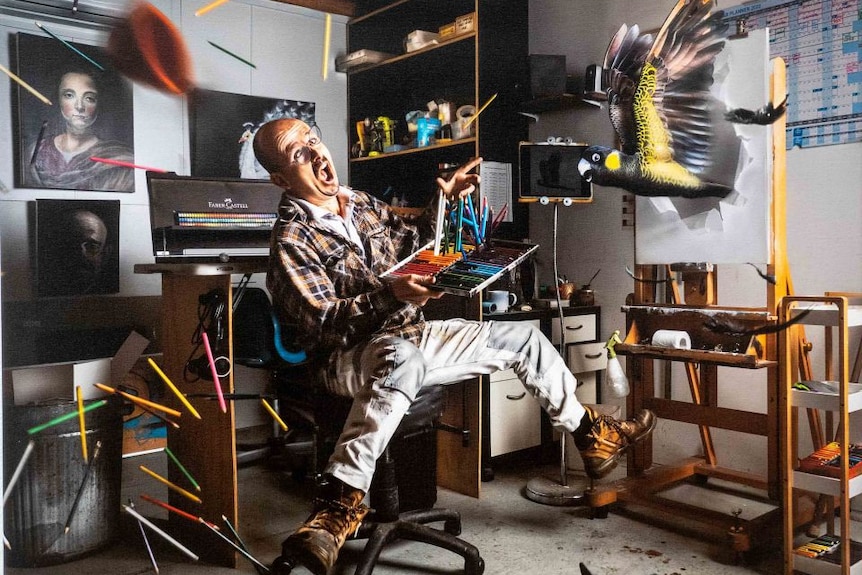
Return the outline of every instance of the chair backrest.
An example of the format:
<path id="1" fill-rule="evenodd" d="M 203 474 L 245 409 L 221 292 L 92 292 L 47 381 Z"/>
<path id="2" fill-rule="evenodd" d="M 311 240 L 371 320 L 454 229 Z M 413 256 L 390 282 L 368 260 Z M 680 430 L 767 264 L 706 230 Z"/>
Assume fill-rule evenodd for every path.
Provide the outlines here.
<path id="1" fill-rule="evenodd" d="M 285 363 L 298 364 L 307 360 L 306 352 L 295 342 L 294 333 L 282 326 L 274 312 L 269 296 L 263 289 L 246 287 L 233 313 L 233 342 L 234 362 L 248 367 L 263 368 L 274 368 Z"/>

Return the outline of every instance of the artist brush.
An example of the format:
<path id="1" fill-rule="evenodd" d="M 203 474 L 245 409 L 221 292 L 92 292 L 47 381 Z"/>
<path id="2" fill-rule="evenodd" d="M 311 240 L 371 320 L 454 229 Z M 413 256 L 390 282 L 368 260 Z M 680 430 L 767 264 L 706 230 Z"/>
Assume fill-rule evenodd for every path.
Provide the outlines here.
<path id="1" fill-rule="evenodd" d="M 52 32 L 43 26 L 40 22 L 36 21 L 35 25 L 54 39 L 62 43 L 65 47 L 74 52 L 102 71 L 106 70 L 105 68 L 80 50 L 72 45 L 68 42 L 60 38 Z"/>
<path id="2" fill-rule="evenodd" d="M 138 397 L 128 393 L 100 383 L 95 383 L 92 385 L 105 392 L 111 394 L 118 394 L 130 401 L 142 407 L 147 407 L 158 410 L 176 417 L 181 417 L 181 412 L 163 405 Z"/>
<path id="3" fill-rule="evenodd" d="M 140 495 L 141 499 L 145 500 L 170 512 L 195 523 L 200 523 L 203 519 L 169 504 L 143 493 Z M 214 528 L 218 529 L 217 525 L 211 524 Z"/>
<path id="4" fill-rule="evenodd" d="M 42 124 L 36 140 L 36 141 L 30 161 L 30 165 L 34 164 L 39 151 L 40 146 L 44 138 L 45 132 L 49 123 L 46 119 Z"/>
<path id="5" fill-rule="evenodd" d="M 138 525 L 145 545 L 154 571 L 157 575 L 159 572 L 159 568 L 155 558 L 148 538 L 142 522 L 140 520 L 136 520 Z M 134 504 L 130 498 L 128 501 L 129 506 L 134 510 Z"/>
<path id="6" fill-rule="evenodd" d="M 170 447 L 165 446 L 164 451 L 173 462 L 187 478 L 195 488 L 199 493 L 201 490 L 200 486 L 183 464 L 179 460 L 169 448 Z"/>
<path id="7" fill-rule="evenodd" d="M 94 449 L 93 456 L 87 466 L 81 483 L 75 497 L 69 514 L 64 527 L 64 534 L 67 534 L 70 530 L 71 524 L 78 507 L 85 488 L 101 449 L 101 441 L 97 441 Z"/>
<path id="8" fill-rule="evenodd" d="M 263 398 L 261 398 L 261 402 L 264 407 L 273 418 L 285 432 L 288 430 L 288 427 L 273 407 Z"/>
<path id="9" fill-rule="evenodd" d="M 3 505 L 4 507 L 26 464 L 33 451 L 35 444 L 33 440 L 30 440 L 27 445 L 21 458 L 12 475 L 3 495 Z"/>
<path id="10" fill-rule="evenodd" d="M 129 514 L 137 519 L 179 550 L 195 561 L 199 561 L 199 557 L 177 541 L 165 532 L 129 506 L 123 504 L 123 509 Z"/>
<path id="11" fill-rule="evenodd" d="M 84 401 L 82 389 L 80 385 L 75 386 L 76 395 L 76 399 L 78 410 L 79 427 L 80 431 L 82 455 L 84 461 L 88 462 L 88 451 L 86 431 L 86 422 L 84 408 Z"/>
<path id="12" fill-rule="evenodd" d="M 152 471 L 143 465 L 139 465 L 139 469 L 178 493 L 197 503 L 202 503 L 202 500 L 197 496 L 170 481 L 158 474 Z"/>
<path id="13" fill-rule="evenodd" d="M 218 374 L 215 363 L 207 332 L 203 329 L 202 334 L 202 339 L 204 344 L 205 352 L 210 368 L 220 408 L 223 413 L 227 413 L 227 409 L 220 380 Z"/>
<path id="14" fill-rule="evenodd" d="M 255 565 L 263 569 L 268 573 L 270 572 L 269 568 L 254 557 L 247 551 L 243 549 L 228 538 L 212 525 L 201 518 L 199 521 L 208 527 L 211 531 L 217 535 Z"/>
<path id="15" fill-rule="evenodd" d="M 26 82 L 5 67 L 0 64 L 0 71 L 4 72 L 11 79 L 16 82 L 44 103 L 50 106 L 53 103 L 47 98 Z"/>
<path id="16" fill-rule="evenodd" d="M 185 397 L 177 388 L 164 372 L 158 366 L 153 359 L 148 357 L 147 359 L 149 363 L 170 389 L 180 400 L 193 416 L 198 419 L 202 419 L 200 415 L 197 411 Z"/>
<path id="17" fill-rule="evenodd" d="M 59 416 L 49 421 L 26 430 L 28 434 L 31 435 L 35 434 L 55 425 L 57 425 L 78 417 L 78 410 L 77 410 Z M 83 410 L 84 412 L 88 412 L 103 406 L 108 402 L 103 399 L 86 406 Z"/>

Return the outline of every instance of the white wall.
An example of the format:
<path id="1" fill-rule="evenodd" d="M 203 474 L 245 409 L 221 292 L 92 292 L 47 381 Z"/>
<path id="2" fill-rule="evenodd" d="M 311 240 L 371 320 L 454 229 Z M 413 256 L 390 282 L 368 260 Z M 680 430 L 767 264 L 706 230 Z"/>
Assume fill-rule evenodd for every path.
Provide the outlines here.
<path id="1" fill-rule="evenodd" d="M 821 294 L 825 291 L 862 291 L 862 143 L 789 150 L 787 157 L 787 249 L 795 294 Z M 585 282 L 600 267 L 602 271 L 593 283 L 598 304 L 602 306 L 602 334 L 605 338 L 615 329 L 624 329 L 625 316 L 619 311 L 635 284 L 624 269 L 634 263 L 634 229 L 622 227 L 623 193 L 617 189 L 596 187 L 594 204 L 560 209 L 559 225 L 559 272 L 578 282 Z M 602 62 L 609 41 L 622 23 L 637 24 L 644 30 L 658 29 L 675 0 L 606 0 L 599 5 L 587 0 L 531 0 L 530 5 L 530 54 L 566 54 L 568 73 L 582 78 L 586 65 Z M 572 136 L 576 141 L 613 146 L 614 139 L 606 108 L 584 107 L 573 110 L 545 113 L 531 128 L 531 140 L 543 141 L 549 136 Z M 723 406 L 766 412 L 763 375 L 721 368 L 720 375 L 720 395 Z M 714 436 L 720 461 L 739 469 L 760 473 L 765 471 L 765 440 L 715 429 Z M 719 272 L 719 302 L 724 305 L 765 306 L 765 284 L 754 279 L 749 266 L 732 266 Z M 655 437 L 655 459 L 661 463 L 701 452 L 698 435 L 692 426 L 663 421 Z M 530 209 L 531 238 L 541 244 L 541 282 L 551 283 L 552 208 L 534 205 Z M 690 401 L 686 379 L 674 376 L 672 397 Z M 815 346 L 815 367 L 819 363 L 820 335 L 811 329 L 808 334 Z"/>
<path id="2" fill-rule="evenodd" d="M 204 0 L 155 0 L 151 2 L 181 30 L 193 61 L 198 87 L 226 92 L 316 102 L 316 116 L 340 173 L 347 173 L 346 102 L 346 77 L 334 71 L 334 58 L 346 50 L 346 17 L 333 15 L 329 67 L 326 81 L 322 76 L 324 13 L 267 0 L 235 0 L 197 18 L 193 12 L 211 2 Z M 159 295 L 161 277 L 134 275 L 133 264 L 152 262 L 147 192 L 144 171 L 137 171 L 135 193 L 119 193 L 13 189 L 13 144 L 9 78 L 0 74 L 0 180 L 7 189 L 0 191 L 0 232 L 3 249 L 4 300 L 29 300 L 31 287 L 29 246 L 32 233 L 27 224 L 27 204 L 38 198 L 73 199 L 119 199 L 121 203 L 120 296 Z M 164 94 L 138 84 L 134 86 L 135 162 L 141 165 L 157 167 L 185 175 L 190 174 L 188 106 L 185 98 Z M 9 35 L 18 32 L 40 34 L 32 19 L 0 14 L 0 63 L 9 68 Z M 83 29 L 71 23 L 44 21 L 50 30 L 67 41 L 104 45 L 108 33 Z M 255 63 L 256 69 L 225 56 L 210 46 L 206 40 L 232 47 L 234 52 Z"/>

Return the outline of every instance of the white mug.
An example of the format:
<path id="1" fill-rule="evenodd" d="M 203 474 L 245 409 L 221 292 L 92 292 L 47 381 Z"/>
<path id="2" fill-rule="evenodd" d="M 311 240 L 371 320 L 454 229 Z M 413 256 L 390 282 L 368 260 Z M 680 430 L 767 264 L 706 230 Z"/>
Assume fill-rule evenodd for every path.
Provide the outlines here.
<path id="1" fill-rule="evenodd" d="M 507 312 L 509 307 L 514 306 L 517 302 L 517 297 L 515 293 L 510 292 L 503 290 L 490 290 L 487 292 L 488 298 L 486 299 L 496 305 L 496 313 L 503 313 Z"/>

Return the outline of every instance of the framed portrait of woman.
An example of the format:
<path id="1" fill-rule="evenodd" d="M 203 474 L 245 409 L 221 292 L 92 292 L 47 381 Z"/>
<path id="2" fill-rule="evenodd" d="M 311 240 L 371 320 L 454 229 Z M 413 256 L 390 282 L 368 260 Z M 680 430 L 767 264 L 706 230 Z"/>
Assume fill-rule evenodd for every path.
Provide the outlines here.
<path id="1" fill-rule="evenodd" d="M 73 49 L 53 37 L 19 33 L 10 39 L 12 64 L 17 75 L 53 104 L 48 105 L 22 86 L 13 83 L 13 120 L 15 128 L 16 187 L 25 188 L 104 191 L 109 192 L 134 192 L 134 151 L 132 87 L 118 72 L 110 67 L 106 53 L 100 47 L 69 42 Z"/>

